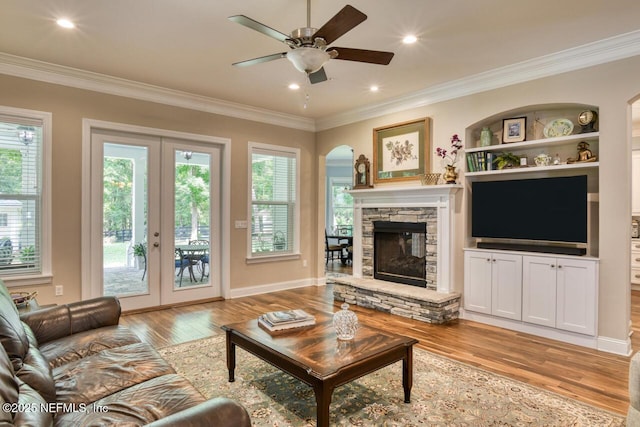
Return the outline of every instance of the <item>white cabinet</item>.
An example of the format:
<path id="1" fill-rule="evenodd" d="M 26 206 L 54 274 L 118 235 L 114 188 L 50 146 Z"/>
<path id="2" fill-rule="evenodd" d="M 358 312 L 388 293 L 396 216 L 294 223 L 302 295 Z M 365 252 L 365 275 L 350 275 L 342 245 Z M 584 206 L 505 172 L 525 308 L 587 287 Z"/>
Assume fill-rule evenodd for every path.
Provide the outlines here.
<path id="1" fill-rule="evenodd" d="M 530 253 L 520 253 L 469 249 L 465 253 L 464 309 L 470 311 L 513 320 L 520 320 L 526 324 L 539 325 L 560 330 L 595 336 L 597 327 L 598 259 Z"/>
<path id="2" fill-rule="evenodd" d="M 523 256 L 523 321 L 545 326 L 556 327 L 556 297 L 557 293 L 556 262 L 554 258 L 531 256 Z"/>
<path id="3" fill-rule="evenodd" d="M 521 312 L 522 288 L 521 284 L 522 274 L 522 256 L 500 253 L 494 253 L 482 251 L 465 251 L 465 285 L 464 304 L 466 309 L 478 312 L 516 320 L 521 320 Z"/>
<path id="4" fill-rule="evenodd" d="M 632 153 L 632 215 L 640 215 L 640 150 L 634 150 Z"/>
<path id="5" fill-rule="evenodd" d="M 523 256 L 523 321 L 589 335 L 595 334 L 596 326 L 596 263 L 591 260 L 537 256 Z"/>
<path id="6" fill-rule="evenodd" d="M 597 298 L 597 281 L 596 277 L 597 271 L 596 263 L 592 261 L 573 259 L 557 259 L 557 295 L 556 328 L 593 336 L 596 332 L 597 308 L 596 302 Z"/>
<path id="7" fill-rule="evenodd" d="M 492 276 L 491 254 L 486 252 L 466 251 L 464 262 L 464 305 L 465 309 L 481 313 L 491 314 L 491 294 L 492 288 L 491 284 Z"/>
<path id="8" fill-rule="evenodd" d="M 640 284 L 640 239 L 632 239 L 631 248 L 631 284 Z"/>

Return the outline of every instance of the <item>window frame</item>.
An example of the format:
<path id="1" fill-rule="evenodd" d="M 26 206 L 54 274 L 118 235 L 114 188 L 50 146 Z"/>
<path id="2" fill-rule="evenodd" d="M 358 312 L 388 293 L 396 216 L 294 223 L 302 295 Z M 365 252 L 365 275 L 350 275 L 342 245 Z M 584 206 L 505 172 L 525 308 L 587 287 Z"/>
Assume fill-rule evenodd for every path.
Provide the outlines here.
<path id="1" fill-rule="evenodd" d="M 9 270 L 5 273 L 0 271 L 0 277 L 7 287 L 52 284 L 51 249 L 52 214 L 51 199 L 51 172 L 52 122 L 52 113 L 5 106 L 0 106 L 0 121 L 16 121 L 39 122 L 42 127 L 41 169 L 40 222 L 40 264 L 41 270 L 37 273 L 30 272 L 14 274 Z"/>
<path id="2" fill-rule="evenodd" d="M 256 263 L 280 261 L 300 258 L 300 149 L 291 147 L 260 143 L 250 141 L 248 144 L 248 165 L 247 169 L 248 177 L 248 185 L 247 198 L 248 202 L 247 215 L 247 248 L 246 263 Z M 293 203 L 292 215 L 293 247 L 291 251 L 285 253 L 269 251 L 259 255 L 252 252 L 252 234 L 253 212 L 253 173 L 252 175 L 253 155 L 257 153 L 275 155 L 282 154 L 286 156 L 295 158 L 295 200 Z"/>
<path id="3" fill-rule="evenodd" d="M 328 180 L 327 202 L 326 203 L 327 208 L 326 211 L 326 223 L 325 227 L 327 232 L 331 233 L 335 230 L 333 224 L 335 220 L 335 214 L 334 216 L 335 209 L 333 195 L 333 187 L 338 186 L 350 187 L 350 191 L 353 186 L 353 182 L 351 177 L 345 177 L 337 176 L 335 177 L 330 177 Z M 354 220 L 355 209 L 352 203 L 350 208 L 352 212 L 352 220 Z M 340 208 L 345 209 L 345 206 L 340 206 Z M 351 225 L 353 228 L 353 223 Z"/>

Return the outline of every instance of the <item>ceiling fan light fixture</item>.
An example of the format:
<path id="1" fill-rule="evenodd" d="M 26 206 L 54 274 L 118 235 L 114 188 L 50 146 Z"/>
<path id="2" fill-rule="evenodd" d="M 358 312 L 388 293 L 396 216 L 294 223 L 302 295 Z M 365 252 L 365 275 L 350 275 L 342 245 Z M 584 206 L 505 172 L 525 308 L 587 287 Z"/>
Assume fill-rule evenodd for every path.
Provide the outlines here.
<path id="1" fill-rule="evenodd" d="M 330 55 L 323 50 L 312 47 L 300 47 L 287 53 L 286 57 L 294 66 L 298 71 L 310 74 L 316 72 L 330 59 Z"/>

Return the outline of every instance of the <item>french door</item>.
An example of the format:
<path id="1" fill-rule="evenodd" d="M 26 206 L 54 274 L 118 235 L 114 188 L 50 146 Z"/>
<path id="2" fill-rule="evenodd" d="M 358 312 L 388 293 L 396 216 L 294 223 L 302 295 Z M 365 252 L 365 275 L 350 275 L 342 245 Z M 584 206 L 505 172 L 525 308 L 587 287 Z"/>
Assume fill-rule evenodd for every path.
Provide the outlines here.
<path id="1" fill-rule="evenodd" d="M 91 180 L 90 260 L 91 296 L 114 295 L 118 297 L 124 310 L 130 310 L 188 301 L 217 297 L 221 295 L 220 194 L 221 149 L 218 145 L 195 141 L 110 131 L 92 131 L 90 144 Z"/>

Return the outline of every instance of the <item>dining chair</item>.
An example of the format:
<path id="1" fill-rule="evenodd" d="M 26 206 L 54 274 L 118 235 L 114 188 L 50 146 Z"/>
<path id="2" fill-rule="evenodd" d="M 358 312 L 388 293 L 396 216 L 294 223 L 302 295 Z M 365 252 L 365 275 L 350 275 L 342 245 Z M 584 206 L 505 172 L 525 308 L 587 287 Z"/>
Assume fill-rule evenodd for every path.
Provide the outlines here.
<path id="1" fill-rule="evenodd" d="M 180 271 L 175 275 L 180 277 L 179 286 L 180 287 L 182 286 L 182 282 L 184 271 L 185 269 L 189 269 L 190 281 L 192 276 L 191 266 L 192 268 L 191 260 L 188 259 L 180 248 L 175 248 L 175 269 Z"/>
<path id="2" fill-rule="evenodd" d="M 206 266 L 210 264 L 209 253 L 209 240 L 197 239 L 195 240 L 190 240 L 189 245 L 203 245 L 203 252 L 198 254 L 197 253 L 198 261 L 197 265 L 201 272 L 201 282 L 205 276 Z M 209 273 L 206 273 L 206 276 L 209 277 Z"/>
<path id="3" fill-rule="evenodd" d="M 330 256 L 333 263 L 335 253 L 338 253 L 338 259 L 342 259 L 342 252 L 343 248 L 341 245 L 337 244 L 329 244 L 329 239 L 325 229 L 325 252 L 326 264 L 328 264 Z"/>

